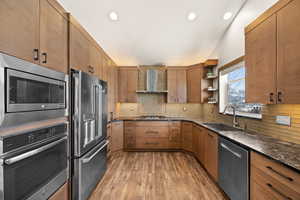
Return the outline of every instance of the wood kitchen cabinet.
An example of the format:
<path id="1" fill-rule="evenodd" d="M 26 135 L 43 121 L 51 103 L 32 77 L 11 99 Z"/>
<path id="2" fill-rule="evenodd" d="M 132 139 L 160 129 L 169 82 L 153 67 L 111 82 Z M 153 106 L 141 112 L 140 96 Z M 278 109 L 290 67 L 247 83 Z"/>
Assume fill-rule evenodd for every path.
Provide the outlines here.
<path id="1" fill-rule="evenodd" d="M 251 103 L 276 104 L 296 104 L 300 102 L 300 70 L 299 66 L 300 62 L 300 52 L 298 51 L 300 43 L 300 16 L 299 12 L 300 8 L 300 2 L 296 0 L 277 1 L 275 5 L 263 14 L 245 29 L 246 45 L 245 57 L 246 65 L 246 102 Z"/>
<path id="2" fill-rule="evenodd" d="M 186 151 L 193 152 L 193 124 L 189 122 L 182 122 L 182 149 Z"/>
<path id="3" fill-rule="evenodd" d="M 251 158 L 250 165 L 251 163 L 250 184 L 250 194 L 251 200 L 262 199 L 274 199 L 278 200 L 285 199 L 300 199 L 300 194 L 299 190 L 300 184 L 300 177 L 299 173 L 295 172 L 284 166 L 278 163 L 271 160 L 264 156 L 254 152 L 251 152 Z"/>
<path id="4" fill-rule="evenodd" d="M 186 70 L 185 68 L 183 69 L 173 67 L 176 69 L 174 69 L 168 68 L 167 73 L 167 77 L 168 97 L 168 103 L 186 103 L 187 101 L 187 83 Z"/>
<path id="5" fill-rule="evenodd" d="M 68 73 L 68 16 L 64 10 L 56 1 L 52 0 L 40 0 L 40 51 L 41 55 L 40 60 L 40 64 L 44 66 L 61 72 Z"/>
<path id="6" fill-rule="evenodd" d="M 120 69 L 119 67 L 118 84 L 118 88 L 119 92 L 118 94 L 119 102 L 124 103 L 136 103 L 137 101 L 137 92 L 136 94 L 137 88 L 138 72 L 137 68 L 129 68 L 121 67 Z"/>
<path id="7" fill-rule="evenodd" d="M 204 73 L 203 66 L 201 65 L 193 66 L 188 68 L 187 71 L 187 102 L 190 103 L 204 103 L 206 96 L 203 92 L 205 86 L 206 86 L 204 78 Z"/>
<path id="8" fill-rule="evenodd" d="M 204 128 L 201 127 L 196 125 L 193 125 L 193 151 L 198 160 L 203 164 L 204 164 L 205 160 L 205 134 L 203 133 L 204 129 Z"/>
<path id="9" fill-rule="evenodd" d="M 0 51 L 7 54 L 26 60 L 30 62 L 39 63 L 38 57 L 39 41 L 39 0 L 28 0 L 24 1 L 16 0 L 2 0 L 0 4 L 0 25 L 1 29 L 0 34 Z"/>
<path id="10" fill-rule="evenodd" d="M 204 163 L 203 163 L 205 167 L 208 172 L 213 178 L 216 182 L 218 179 L 218 135 L 206 129 L 203 129 L 203 133 L 205 134 L 204 139 L 205 137 L 204 152 Z"/>
<path id="11" fill-rule="evenodd" d="M 111 153 L 113 153 L 117 151 L 119 151 L 123 149 L 124 139 L 124 130 L 123 121 L 118 121 L 116 122 L 112 122 L 111 125 L 110 142 L 110 149 Z"/>
<path id="12" fill-rule="evenodd" d="M 54 70 L 67 73 L 68 69 L 68 19 L 65 10 L 54 0 L 28 0 L 24 1 L 10 0 L 3 0 L 0 5 L 0 27 L 6 27 L 1 29 L 0 38 L 0 51 L 7 54 L 26 60 L 33 63 L 39 64 Z"/>
<path id="13" fill-rule="evenodd" d="M 66 183 L 47 200 L 68 200 L 68 182 Z"/>
<path id="14" fill-rule="evenodd" d="M 172 121 L 174 122 L 169 122 L 169 144 L 170 148 L 175 149 L 180 149 L 181 147 L 181 122 L 179 121 Z"/>
<path id="15" fill-rule="evenodd" d="M 277 13 L 277 39 L 278 37 L 277 46 L 277 81 L 278 99 L 279 103 L 290 104 L 296 104 L 300 103 L 300 53 L 299 49 L 300 45 L 300 0 L 294 0 L 283 8 Z"/>
<path id="16" fill-rule="evenodd" d="M 276 103 L 276 15 L 274 15 L 259 25 L 253 30 L 246 34 L 246 52 L 245 56 L 246 72 L 246 101 L 250 103 L 255 103 L 272 104 Z"/>

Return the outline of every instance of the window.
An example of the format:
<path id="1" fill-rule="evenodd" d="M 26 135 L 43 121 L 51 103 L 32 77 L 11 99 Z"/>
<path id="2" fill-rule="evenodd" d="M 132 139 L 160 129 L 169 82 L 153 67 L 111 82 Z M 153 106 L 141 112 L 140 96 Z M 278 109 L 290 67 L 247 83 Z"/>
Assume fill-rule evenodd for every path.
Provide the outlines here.
<path id="1" fill-rule="evenodd" d="M 235 66 L 228 68 L 224 70 L 220 71 L 220 97 L 219 112 L 222 113 L 225 111 L 226 106 L 231 105 L 235 107 L 237 115 L 242 116 L 261 119 L 262 117 L 261 113 L 261 109 L 262 105 L 260 104 L 249 104 L 245 103 L 245 70 L 244 61 Z M 227 108 L 225 114 L 233 114 L 232 108 Z"/>

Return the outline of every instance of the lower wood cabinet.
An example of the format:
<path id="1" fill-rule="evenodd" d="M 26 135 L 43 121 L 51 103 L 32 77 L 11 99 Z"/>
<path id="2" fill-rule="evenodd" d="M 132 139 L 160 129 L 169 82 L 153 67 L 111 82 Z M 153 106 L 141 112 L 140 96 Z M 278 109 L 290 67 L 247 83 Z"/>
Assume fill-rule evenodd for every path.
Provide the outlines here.
<path id="1" fill-rule="evenodd" d="M 111 153 L 122 150 L 123 149 L 124 137 L 123 139 L 124 134 L 123 121 L 119 121 L 115 122 L 112 122 L 111 125 L 110 142 L 110 149 Z"/>
<path id="2" fill-rule="evenodd" d="M 193 124 L 189 122 L 182 122 L 182 148 L 183 150 L 193 152 Z"/>
<path id="3" fill-rule="evenodd" d="M 144 121 L 134 122 L 126 121 L 124 124 L 124 148 L 127 150 L 152 150 L 167 149 L 165 150 L 180 149 L 181 147 L 181 122 L 174 123 L 176 122 L 168 122 L 166 121 L 162 122 L 148 121 Z"/>
<path id="4" fill-rule="evenodd" d="M 60 189 L 56 191 L 57 192 L 53 194 L 48 200 L 68 200 L 68 182 L 66 182 Z"/>
<path id="5" fill-rule="evenodd" d="M 197 159 L 203 164 L 204 164 L 205 160 L 205 135 L 204 131 L 205 129 L 199 126 L 195 125 L 193 125 L 193 151 Z"/>
<path id="6" fill-rule="evenodd" d="M 204 129 L 204 138 L 205 142 L 204 147 L 205 147 L 204 152 L 204 162 L 203 164 L 206 169 L 208 172 L 214 179 L 216 182 L 218 179 L 218 136 L 217 134 L 206 129 Z"/>
<path id="7" fill-rule="evenodd" d="M 251 200 L 260 200 L 269 199 L 280 200 L 285 199 L 289 200 L 300 199 L 300 190 L 299 192 L 300 184 L 300 174 L 295 172 L 280 164 L 271 160 L 264 156 L 254 152 L 251 152 L 251 173 L 250 178 L 251 182 L 250 186 L 251 194 Z"/>

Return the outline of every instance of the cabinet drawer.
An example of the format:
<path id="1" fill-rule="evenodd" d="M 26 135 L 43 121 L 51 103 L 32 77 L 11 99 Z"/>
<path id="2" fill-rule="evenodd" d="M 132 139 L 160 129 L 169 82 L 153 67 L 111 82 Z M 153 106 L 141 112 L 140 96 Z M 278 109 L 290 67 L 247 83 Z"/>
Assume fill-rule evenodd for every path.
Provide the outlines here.
<path id="1" fill-rule="evenodd" d="M 125 135 L 135 135 L 136 131 L 136 128 L 134 127 L 125 127 L 124 130 Z"/>
<path id="2" fill-rule="evenodd" d="M 136 126 L 139 127 L 168 127 L 168 122 L 166 121 L 138 121 L 140 122 L 136 122 Z"/>
<path id="3" fill-rule="evenodd" d="M 300 199 L 300 193 L 297 193 L 297 192 L 286 185 L 278 181 L 273 177 L 268 175 L 263 171 L 256 167 L 252 165 L 251 168 L 251 185 L 253 185 L 253 182 L 257 183 L 262 187 L 265 192 L 269 194 L 269 196 L 273 196 L 277 198 L 270 198 L 273 199 L 282 199 L 293 200 Z M 255 198 L 259 196 L 258 195 L 255 187 L 251 189 L 252 196 L 251 198 L 252 200 L 261 199 L 259 198 Z"/>
<path id="4" fill-rule="evenodd" d="M 181 126 L 181 122 L 179 121 L 172 121 L 168 123 L 169 125 L 169 127 L 176 127 L 180 128 Z"/>
<path id="5" fill-rule="evenodd" d="M 168 138 L 169 136 L 169 128 L 167 127 L 137 127 L 136 130 L 136 135 L 140 137 L 151 138 L 155 137 L 160 138 Z"/>
<path id="6" fill-rule="evenodd" d="M 125 127 L 135 127 L 136 126 L 136 122 L 132 121 L 125 121 L 124 124 Z"/>
<path id="7" fill-rule="evenodd" d="M 136 145 L 135 147 L 139 149 L 164 149 L 169 148 L 169 143 L 168 138 L 153 138 L 137 137 L 136 140 Z"/>
<path id="8" fill-rule="evenodd" d="M 300 186 L 300 174 L 291 170 L 284 166 L 276 162 L 271 160 L 264 156 L 254 152 L 251 152 L 251 165 L 261 170 L 262 172 L 271 177 L 275 180 L 287 186 L 295 191 L 300 192 L 299 190 Z"/>

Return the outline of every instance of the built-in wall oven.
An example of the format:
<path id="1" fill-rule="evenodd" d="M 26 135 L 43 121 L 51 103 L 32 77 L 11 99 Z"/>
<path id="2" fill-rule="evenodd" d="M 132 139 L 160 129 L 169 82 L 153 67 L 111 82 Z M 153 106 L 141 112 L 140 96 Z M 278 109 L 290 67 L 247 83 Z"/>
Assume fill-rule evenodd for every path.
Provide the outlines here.
<path id="1" fill-rule="evenodd" d="M 66 116 L 68 115 L 68 76 L 63 73 L 48 69 L 49 68 L 42 67 L 17 58 L 0 53 L 0 128 L 18 125 L 29 122 L 44 120 Z"/>
<path id="2" fill-rule="evenodd" d="M 29 131 L 0 136 L 1 147 L 0 166 L 0 200 L 28 200 L 47 199 L 68 180 L 68 143 L 67 139 L 68 135 L 68 122 L 61 124 L 56 124 L 51 126 Z"/>

